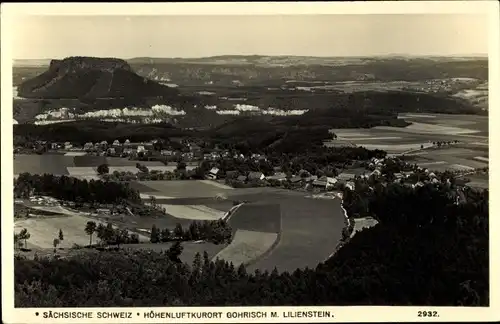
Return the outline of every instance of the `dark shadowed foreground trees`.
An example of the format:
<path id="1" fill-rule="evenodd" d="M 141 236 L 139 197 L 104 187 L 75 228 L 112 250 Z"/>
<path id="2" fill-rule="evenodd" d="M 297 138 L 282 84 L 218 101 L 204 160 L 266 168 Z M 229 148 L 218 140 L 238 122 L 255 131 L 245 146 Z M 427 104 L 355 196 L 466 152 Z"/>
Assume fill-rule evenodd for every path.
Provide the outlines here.
<path id="1" fill-rule="evenodd" d="M 15 307 L 94 306 L 240 305 L 377 305 L 489 306 L 488 192 L 469 192 L 460 204 L 456 204 L 451 189 L 430 185 L 414 191 L 399 185 L 391 185 L 386 188 L 379 186 L 367 206 L 380 223 L 374 227 L 359 232 L 331 258 L 314 269 L 300 269 L 292 273 L 264 272 L 258 271 L 249 275 L 242 266 L 236 269 L 232 264 L 222 261 L 210 262 L 207 254 L 195 258 L 192 266 L 172 261 L 179 252 L 180 245 L 168 252 L 156 253 L 148 251 L 98 252 L 60 260 L 50 259 L 27 260 L 18 256 L 15 260 Z"/>

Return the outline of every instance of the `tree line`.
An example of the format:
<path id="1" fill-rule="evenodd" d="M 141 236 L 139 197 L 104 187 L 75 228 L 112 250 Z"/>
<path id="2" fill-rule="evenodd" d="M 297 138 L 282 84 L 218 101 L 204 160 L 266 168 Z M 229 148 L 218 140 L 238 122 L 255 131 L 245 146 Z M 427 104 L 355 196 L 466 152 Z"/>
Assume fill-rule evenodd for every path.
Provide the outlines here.
<path id="1" fill-rule="evenodd" d="M 229 224 L 223 220 L 216 220 L 210 221 L 206 220 L 204 221 L 194 221 L 190 223 L 188 228 L 183 228 L 181 223 L 177 223 L 173 230 L 167 229 L 169 228 L 160 229 L 155 225 L 152 226 L 150 237 L 150 243 L 157 243 L 173 241 L 194 241 L 203 240 L 217 244 L 230 243 L 232 236 L 232 230 Z"/>
<path id="2" fill-rule="evenodd" d="M 67 176 L 57 176 L 50 174 L 45 174 L 41 175 L 26 173 L 22 173 L 14 181 L 14 196 L 17 198 L 29 198 L 32 194 L 47 195 L 58 199 L 80 203 L 118 203 L 124 201 L 140 202 L 140 195 L 138 191 L 132 188 L 127 183 L 100 181 L 102 180 L 91 180 L 89 181 Z"/>

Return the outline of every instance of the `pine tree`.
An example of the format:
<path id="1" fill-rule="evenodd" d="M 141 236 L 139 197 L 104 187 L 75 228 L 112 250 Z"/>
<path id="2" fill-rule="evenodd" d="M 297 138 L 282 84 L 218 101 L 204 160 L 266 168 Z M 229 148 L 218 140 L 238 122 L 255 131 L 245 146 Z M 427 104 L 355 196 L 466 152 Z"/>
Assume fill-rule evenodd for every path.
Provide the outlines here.
<path id="1" fill-rule="evenodd" d="M 177 241 L 167 250 L 167 254 L 170 260 L 175 261 L 173 262 L 181 263 L 180 256 L 182 254 L 183 248 L 180 242 L 181 241 Z"/>
<path id="2" fill-rule="evenodd" d="M 184 234 L 184 231 L 181 224 L 179 223 L 177 223 L 174 229 L 174 237 L 178 239 L 182 239 Z"/>
<path id="3" fill-rule="evenodd" d="M 158 243 L 160 240 L 160 234 L 158 228 L 157 229 L 156 225 L 153 225 L 151 231 L 150 238 L 150 242 L 153 243 Z"/>
<path id="4" fill-rule="evenodd" d="M 248 276 L 245 266 L 242 264 L 241 263 L 237 270 L 237 272 L 238 278 L 242 279 L 246 279 Z"/>

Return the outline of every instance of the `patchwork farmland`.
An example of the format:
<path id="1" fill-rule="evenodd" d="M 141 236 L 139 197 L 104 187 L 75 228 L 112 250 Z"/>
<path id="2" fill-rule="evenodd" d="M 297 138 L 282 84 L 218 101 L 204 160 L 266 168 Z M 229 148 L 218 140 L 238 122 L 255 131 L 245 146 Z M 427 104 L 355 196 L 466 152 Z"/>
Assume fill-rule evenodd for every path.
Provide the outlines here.
<path id="1" fill-rule="evenodd" d="M 311 199 L 304 193 L 268 187 L 237 189 L 228 187 L 216 181 L 204 180 L 159 180 L 155 181 L 131 181 L 131 187 L 137 189 L 146 203 L 153 203 L 165 210 L 166 215 L 161 217 L 133 216 L 111 220 L 115 225 L 142 233 L 139 240 L 149 242 L 148 230 L 153 226 L 172 229 L 178 223 L 187 228 L 192 221 L 226 219 L 233 230 L 233 241 L 227 245 L 217 245 L 205 242 L 197 243 L 191 242 L 183 243 L 184 250 L 181 256 L 182 261 L 191 263 L 195 254 L 207 251 L 211 259 L 221 258 L 236 265 L 245 264 L 250 272 L 257 269 L 272 271 L 275 267 L 280 271 L 293 271 L 298 268 L 313 268 L 332 254 L 340 240 L 345 217 L 339 199 Z M 489 166 L 487 117 L 478 116 L 407 114 L 399 116 L 414 123 L 406 128 L 378 127 L 367 129 L 333 129 L 338 138 L 324 144 L 331 146 L 361 146 L 371 149 L 382 149 L 391 154 L 404 154 L 412 157 L 412 162 L 433 171 L 456 170 L 468 170 Z M 42 155 L 19 155 L 14 160 L 14 174 L 25 172 L 41 174 L 69 175 L 83 179 L 98 179 L 97 166 L 106 162 L 110 167 L 110 172 L 121 171 L 137 173 L 136 162 L 125 159 L 83 155 L 46 154 Z M 66 248 L 75 243 L 82 245 L 88 244 L 89 238 L 83 230 L 88 220 L 107 221 L 110 217 L 87 217 L 80 214 L 63 213 L 57 217 L 35 218 L 16 222 L 16 231 L 26 227 L 31 234 L 30 244 L 39 249 L 51 249 L 53 240 L 61 227 L 66 237 L 61 247 Z M 149 244 L 151 243 L 127 244 L 128 249 L 147 249 L 162 251 L 171 248 L 171 243 Z M 470 177 L 470 186 L 488 188 L 488 176 L 476 174 Z M 151 170 L 172 171 L 176 167 L 158 162 L 140 162 Z M 432 142 L 459 140 L 458 144 L 435 147 Z M 355 233 L 365 226 L 361 222 L 356 224 Z"/>
<path id="2" fill-rule="evenodd" d="M 221 246 L 218 253 L 211 255 L 212 258 L 222 258 L 235 264 L 245 263 L 251 271 L 258 269 L 271 271 L 276 267 L 281 271 L 292 271 L 297 268 L 314 267 L 320 262 L 324 261 L 334 250 L 341 237 L 341 230 L 344 225 L 344 216 L 339 199 L 315 199 L 307 198 L 305 193 L 273 188 L 223 189 L 205 181 L 147 181 L 135 182 L 131 185 L 141 191 L 147 202 L 149 194 L 171 198 L 157 198 L 157 204 L 166 204 L 168 214 L 170 208 L 172 216 L 148 220 L 149 227 L 145 226 L 145 220 L 138 220 L 148 229 L 153 223 L 159 226 L 170 226 L 174 223 L 188 224 L 192 219 L 200 219 L 200 210 L 205 212 L 208 220 L 214 209 L 224 213 L 233 208 L 235 203 L 244 202 L 228 217 L 228 221 L 234 232 L 234 241 L 227 246 Z M 168 244 L 155 244 L 155 249 L 167 248 Z M 196 245 L 201 251 L 206 243 Z M 196 206 L 196 213 L 191 209 Z M 182 210 L 183 215 L 176 214 Z"/>
<path id="3" fill-rule="evenodd" d="M 354 145 L 364 147 L 368 149 L 379 149 L 384 150 L 391 154 L 402 154 L 414 156 L 414 162 L 421 166 L 435 171 L 456 170 L 471 170 L 475 168 L 482 168 L 488 166 L 488 116 L 431 114 L 402 114 L 398 117 L 413 123 L 409 126 L 402 128 L 381 126 L 368 129 L 332 129 L 338 138 L 325 143 L 326 146 L 332 146 Z M 432 142 L 458 141 L 458 144 L 435 147 Z"/>

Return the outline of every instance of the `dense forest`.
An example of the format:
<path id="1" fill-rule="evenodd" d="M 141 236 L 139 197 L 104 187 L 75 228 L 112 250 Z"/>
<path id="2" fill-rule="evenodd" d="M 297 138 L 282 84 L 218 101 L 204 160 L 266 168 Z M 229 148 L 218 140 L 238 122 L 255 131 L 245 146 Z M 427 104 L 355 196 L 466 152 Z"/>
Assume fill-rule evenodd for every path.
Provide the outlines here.
<path id="1" fill-rule="evenodd" d="M 430 184 L 416 190 L 397 184 L 387 185 L 374 188 L 374 199 L 369 202 L 368 207 L 379 222 L 377 226 L 360 231 L 332 257 L 314 269 L 297 270 L 292 273 L 275 271 L 248 273 L 243 266 L 237 268 L 224 261 L 209 262 L 208 254 L 196 256 L 192 264 L 184 264 L 172 261 L 168 254 L 149 251 L 106 251 L 80 255 L 66 259 L 41 258 L 30 260 L 18 256 L 15 260 L 15 307 L 98 306 L 140 306 L 283 305 L 382 305 L 489 306 L 489 258 L 488 191 L 480 192 L 470 191 L 465 201 L 458 205 L 450 195 L 450 187 Z"/>
<path id="2" fill-rule="evenodd" d="M 128 201 L 137 203 L 141 201 L 139 193 L 137 190 L 131 188 L 127 182 L 107 182 L 99 180 L 83 180 L 72 177 L 62 176 L 56 176 L 52 174 L 46 174 L 40 175 L 25 173 L 21 173 L 14 181 L 14 196 L 17 198 L 27 198 L 34 193 L 48 195 L 57 199 L 76 202 L 105 203 L 103 204 L 118 203 L 124 201 Z"/>

